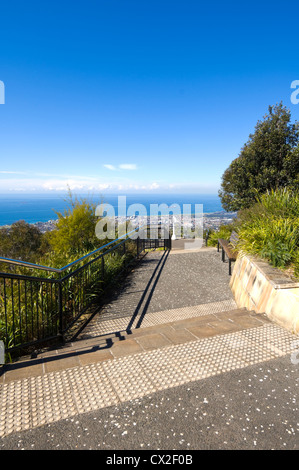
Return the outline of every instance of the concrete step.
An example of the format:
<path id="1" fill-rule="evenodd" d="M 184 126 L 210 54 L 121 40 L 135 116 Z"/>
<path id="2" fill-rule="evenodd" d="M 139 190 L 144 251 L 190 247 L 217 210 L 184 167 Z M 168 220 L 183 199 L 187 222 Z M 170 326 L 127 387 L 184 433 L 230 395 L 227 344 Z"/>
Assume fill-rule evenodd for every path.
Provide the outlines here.
<path id="1" fill-rule="evenodd" d="M 294 338 L 290 333 L 277 325 L 273 324 L 264 316 L 240 309 L 236 309 L 172 322 L 101 337 L 85 341 L 79 341 L 58 350 L 42 354 L 38 358 L 7 365 L 0 379 L 0 438 L 14 432 L 18 432 L 49 424 L 62 419 L 72 419 L 76 416 L 103 408 L 114 406 L 165 390 L 196 381 L 203 381 L 211 377 L 242 369 L 290 354 L 293 348 Z"/>
<path id="2" fill-rule="evenodd" d="M 154 350 L 161 350 L 172 346 L 184 344 L 219 335 L 223 335 L 252 328 L 261 327 L 265 324 L 270 322 L 266 316 L 242 309 L 236 309 L 213 314 L 209 314 L 141 328 L 119 331 L 92 338 L 71 342 L 59 348 L 42 352 L 35 359 L 25 358 L 15 363 L 5 365 L 4 372 L 0 378 L 0 383 L 5 383 L 23 378 L 59 371 L 73 367 L 83 366 L 89 364 L 102 362 Z"/>
<path id="3" fill-rule="evenodd" d="M 171 322 L 205 315 L 234 310 L 237 306 L 233 299 L 225 299 L 227 300 L 205 303 L 183 307 L 170 309 L 166 310 L 142 313 L 143 311 L 137 313 L 130 314 L 124 309 L 120 316 L 117 311 L 110 315 L 102 315 L 102 312 L 96 315 L 84 329 L 77 339 L 89 339 L 93 337 L 101 336 L 115 332 L 138 328 L 142 328 Z"/>

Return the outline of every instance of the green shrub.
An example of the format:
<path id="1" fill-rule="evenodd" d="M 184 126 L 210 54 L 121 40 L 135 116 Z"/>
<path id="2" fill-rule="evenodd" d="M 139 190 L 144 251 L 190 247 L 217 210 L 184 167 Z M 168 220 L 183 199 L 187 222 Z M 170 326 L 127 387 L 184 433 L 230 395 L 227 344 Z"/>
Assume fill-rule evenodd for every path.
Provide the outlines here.
<path id="1" fill-rule="evenodd" d="M 261 249 L 260 254 L 262 258 L 268 259 L 271 264 L 276 267 L 284 267 L 290 262 L 292 257 L 287 245 L 276 240 L 268 240 L 265 246 Z"/>
<path id="2" fill-rule="evenodd" d="M 96 223 L 98 219 L 95 214 L 96 204 L 92 203 L 85 199 L 79 200 L 70 194 L 69 195 L 69 208 L 64 211 L 64 213 L 57 212 L 58 220 L 56 225 L 56 229 L 45 234 L 46 241 L 49 245 L 49 251 L 52 251 L 56 253 L 65 253 L 69 255 L 76 255 L 78 257 L 82 256 L 81 253 L 86 252 L 90 252 L 102 245 L 103 241 L 97 239 L 95 232 Z"/>
<path id="3" fill-rule="evenodd" d="M 294 272 L 295 278 L 296 276 L 299 280 L 299 251 L 298 249 L 294 257 Z"/>
<path id="4" fill-rule="evenodd" d="M 249 209 L 242 211 L 238 214 L 238 232 L 240 240 L 237 246 L 240 252 L 251 254 L 268 260 L 273 266 L 285 268 L 297 262 L 299 247 L 299 193 L 291 191 L 287 189 L 279 189 L 279 190 L 268 192 L 260 197 L 259 201 Z"/>
<path id="5" fill-rule="evenodd" d="M 208 246 L 217 246 L 218 239 L 220 238 L 225 239 L 229 239 L 234 228 L 234 224 L 228 224 L 226 225 L 221 225 L 217 231 L 210 231 L 208 241 Z"/>

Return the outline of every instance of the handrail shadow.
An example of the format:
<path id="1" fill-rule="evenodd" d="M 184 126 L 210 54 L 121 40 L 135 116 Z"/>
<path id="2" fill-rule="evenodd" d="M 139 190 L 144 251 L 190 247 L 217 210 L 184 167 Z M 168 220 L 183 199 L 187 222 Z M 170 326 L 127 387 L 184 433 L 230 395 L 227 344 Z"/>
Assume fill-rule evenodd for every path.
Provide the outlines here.
<path id="1" fill-rule="evenodd" d="M 144 307 L 143 308 L 139 319 L 137 323 L 135 328 L 140 328 L 142 322 L 147 311 L 152 297 L 162 271 L 169 255 L 169 251 L 165 251 L 162 256 L 158 263 L 147 284 L 146 288 L 145 288 L 136 308 L 128 325 L 125 332 L 129 333 L 131 331 L 133 324 L 135 320 L 138 315 L 139 311 L 148 291 L 149 291 L 149 294 Z M 150 291 L 149 288 L 158 270 L 159 272 Z"/>

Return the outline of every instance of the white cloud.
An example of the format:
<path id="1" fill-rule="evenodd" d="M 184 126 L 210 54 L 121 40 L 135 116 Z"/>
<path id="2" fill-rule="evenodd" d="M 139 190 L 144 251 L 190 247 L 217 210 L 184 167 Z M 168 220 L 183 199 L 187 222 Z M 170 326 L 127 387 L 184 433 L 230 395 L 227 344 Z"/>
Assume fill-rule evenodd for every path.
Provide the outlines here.
<path id="1" fill-rule="evenodd" d="M 90 184 L 90 182 L 82 181 L 78 181 L 69 179 L 67 180 L 49 180 L 43 183 L 42 186 L 43 189 L 51 191 L 65 191 L 67 187 L 68 188 L 72 190 L 81 190 L 88 187 Z"/>
<path id="2" fill-rule="evenodd" d="M 135 170 L 137 169 L 137 165 L 135 164 L 130 164 L 124 163 L 126 164 L 121 164 L 117 166 L 110 164 L 104 164 L 103 166 L 107 169 L 112 171 L 121 170 Z"/>
<path id="3" fill-rule="evenodd" d="M 14 171 L 12 171 L 0 170 L 0 174 L 9 174 L 18 175 L 18 174 L 22 175 L 26 175 L 26 172 Z"/>
<path id="4" fill-rule="evenodd" d="M 115 171 L 117 169 L 114 165 L 108 164 L 104 164 L 103 166 L 107 169 L 112 170 L 110 171 Z"/>
<path id="5" fill-rule="evenodd" d="M 100 191 L 113 189 L 110 184 L 100 183 L 98 185 L 92 188 L 92 189 L 96 189 L 100 190 Z"/>
<path id="6" fill-rule="evenodd" d="M 149 189 L 153 190 L 158 189 L 159 189 L 160 185 L 156 184 L 158 183 L 153 182 L 150 186 Z"/>
<path id="7" fill-rule="evenodd" d="M 18 172 L 6 170 L 0 170 L 0 193 L 23 192 L 66 192 L 68 188 L 82 193 L 86 192 L 95 191 L 117 193 L 118 191 L 137 192 L 153 192 L 158 191 L 162 193 L 166 192 L 179 193 L 207 193 L 216 194 L 218 190 L 217 184 L 213 183 L 182 183 L 161 181 L 141 180 L 137 181 L 137 178 L 131 178 L 127 177 L 130 173 L 121 170 L 120 166 L 133 170 L 138 167 L 134 164 L 124 164 L 119 166 L 109 165 L 109 169 L 113 168 L 117 171 L 110 173 L 110 177 L 102 175 L 100 176 L 87 176 L 69 175 L 31 172 Z"/>
<path id="8" fill-rule="evenodd" d="M 135 170 L 137 169 L 137 165 L 135 164 L 123 164 L 119 165 L 119 168 L 125 170 Z"/>

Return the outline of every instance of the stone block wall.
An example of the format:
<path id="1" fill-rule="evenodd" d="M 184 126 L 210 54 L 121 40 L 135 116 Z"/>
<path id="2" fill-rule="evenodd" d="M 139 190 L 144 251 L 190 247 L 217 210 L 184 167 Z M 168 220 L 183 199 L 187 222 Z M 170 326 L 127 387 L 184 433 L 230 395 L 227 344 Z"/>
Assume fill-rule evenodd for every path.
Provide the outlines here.
<path id="1" fill-rule="evenodd" d="M 273 321 L 288 329 L 295 334 L 299 334 L 299 284 L 290 279 L 287 275 L 280 270 L 270 266 L 267 262 L 258 260 L 249 256 L 239 256 L 235 264 L 230 282 L 230 286 L 237 304 L 240 308 L 245 307 L 258 313 L 264 313 Z"/>

